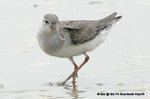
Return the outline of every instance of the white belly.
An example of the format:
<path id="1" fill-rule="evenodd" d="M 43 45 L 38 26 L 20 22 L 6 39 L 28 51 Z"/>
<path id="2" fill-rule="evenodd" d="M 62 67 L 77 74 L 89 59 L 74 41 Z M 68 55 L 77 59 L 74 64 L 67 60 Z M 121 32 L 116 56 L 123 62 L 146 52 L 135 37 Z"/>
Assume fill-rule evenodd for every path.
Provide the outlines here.
<path id="1" fill-rule="evenodd" d="M 82 44 L 76 45 L 67 45 L 67 44 L 62 47 L 64 48 L 61 48 L 61 49 L 56 52 L 58 53 L 53 53 L 53 56 L 61 57 L 62 58 L 66 58 L 79 55 L 83 54 L 85 52 L 91 51 L 101 44 L 105 39 L 106 35 L 97 35 L 99 36 L 95 36 L 97 37 L 93 39 Z"/>

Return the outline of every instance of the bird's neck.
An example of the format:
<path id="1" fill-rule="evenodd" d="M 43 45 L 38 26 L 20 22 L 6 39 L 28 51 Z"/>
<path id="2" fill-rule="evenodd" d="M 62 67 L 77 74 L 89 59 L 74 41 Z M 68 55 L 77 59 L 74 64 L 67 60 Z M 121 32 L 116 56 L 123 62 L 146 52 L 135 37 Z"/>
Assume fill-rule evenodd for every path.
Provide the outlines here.
<path id="1" fill-rule="evenodd" d="M 51 29 L 49 32 L 45 32 L 41 31 L 38 36 L 38 41 L 40 46 L 43 50 L 45 52 L 49 54 L 56 52 L 57 52 L 57 50 L 61 49 L 63 47 L 64 41 L 64 40 L 61 35 L 59 30 L 56 28 Z"/>
<path id="2" fill-rule="evenodd" d="M 54 36 L 55 34 L 54 38 L 56 35 L 56 39 L 57 37 L 60 41 L 64 41 L 64 39 L 59 29 L 59 27 L 55 26 L 56 27 L 51 27 L 51 31 L 53 34 Z"/>

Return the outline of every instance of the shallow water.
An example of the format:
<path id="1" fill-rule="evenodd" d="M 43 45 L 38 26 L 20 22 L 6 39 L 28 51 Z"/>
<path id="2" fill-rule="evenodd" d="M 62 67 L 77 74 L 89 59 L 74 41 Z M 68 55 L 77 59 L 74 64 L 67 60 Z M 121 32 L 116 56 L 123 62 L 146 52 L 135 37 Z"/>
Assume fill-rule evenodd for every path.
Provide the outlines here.
<path id="1" fill-rule="evenodd" d="M 106 99 L 104 98 L 125 99 L 127 98 L 132 99 L 134 98 L 139 99 L 150 99 L 150 51 L 149 40 L 150 32 L 149 28 L 150 22 L 149 18 L 150 16 L 150 2 L 146 0 L 124 0 L 126 1 L 118 0 L 93 0 L 76 0 L 72 1 L 68 0 L 29 0 L 31 1 L 23 0 L 3 0 L 0 4 L 0 51 L 0 99 L 69 99 L 101 99 L 99 98 Z M 60 20 L 95 19 L 100 19 L 114 12 L 118 12 L 118 14 L 124 16 L 114 27 L 110 32 L 106 41 L 99 47 L 92 52 L 88 53 L 90 57 L 90 61 L 80 70 L 78 79 L 75 87 L 72 84 L 70 80 L 67 84 L 63 86 L 58 85 L 58 83 L 64 80 L 73 70 L 73 65 L 66 59 L 62 59 L 54 57 L 49 56 L 42 52 L 39 47 L 36 40 L 35 36 L 41 23 L 43 15 L 47 13 L 53 13 L 58 15 Z M 138 95 L 126 96 L 128 95 L 123 96 L 115 95 L 116 96 L 97 95 L 100 93 L 108 93 L 145 93 L 145 95 L 137 96 Z M 84 58 L 83 56 L 74 57 L 78 64 L 82 62 Z"/>

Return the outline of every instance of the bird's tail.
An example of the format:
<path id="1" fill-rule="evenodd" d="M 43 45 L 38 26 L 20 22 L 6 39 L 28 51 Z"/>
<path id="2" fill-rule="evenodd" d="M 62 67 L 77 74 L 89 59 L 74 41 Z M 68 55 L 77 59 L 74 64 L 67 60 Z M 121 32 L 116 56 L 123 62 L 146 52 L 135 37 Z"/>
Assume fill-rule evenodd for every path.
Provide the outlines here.
<path id="1" fill-rule="evenodd" d="M 98 26 L 100 26 L 101 30 L 109 30 L 117 21 L 122 18 L 122 16 L 117 16 L 117 13 L 116 12 L 103 19 L 100 20 L 98 20 Z M 117 17 L 116 16 L 117 16 Z"/>
<path id="2" fill-rule="evenodd" d="M 106 22 L 107 23 L 108 22 L 114 21 L 116 22 L 123 17 L 122 16 L 117 16 L 117 13 L 115 12 L 112 14 L 106 17 L 106 18 L 99 20 L 100 23 L 105 23 Z M 117 17 L 116 16 L 117 16 Z"/>

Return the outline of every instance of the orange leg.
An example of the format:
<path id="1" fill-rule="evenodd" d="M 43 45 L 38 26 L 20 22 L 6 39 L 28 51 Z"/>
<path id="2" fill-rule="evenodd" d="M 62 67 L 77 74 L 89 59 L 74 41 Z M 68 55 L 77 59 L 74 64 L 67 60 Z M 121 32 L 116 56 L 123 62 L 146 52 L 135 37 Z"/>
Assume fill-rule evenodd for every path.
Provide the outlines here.
<path id="1" fill-rule="evenodd" d="M 62 83 L 65 84 L 70 78 L 74 77 L 73 78 L 72 82 L 74 86 L 75 84 L 76 78 L 78 77 L 77 72 L 88 62 L 89 58 L 89 56 L 85 53 L 84 52 L 85 57 L 86 57 L 82 64 L 78 67 L 76 63 L 75 62 L 72 57 L 70 58 L 69 58 L 72 63 L 73 63 L 74 67 L 74 72 Z"/>
<path id="2" fill-rule="evenodd" d="M 79 66 L 78 70 L 84 66 L 88 61 L 89 60 L 89 56 L 85 53 L 84 52 L 85 58 L 85 59 L 83 63 Z"/>

